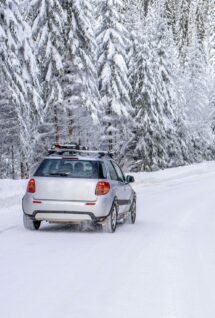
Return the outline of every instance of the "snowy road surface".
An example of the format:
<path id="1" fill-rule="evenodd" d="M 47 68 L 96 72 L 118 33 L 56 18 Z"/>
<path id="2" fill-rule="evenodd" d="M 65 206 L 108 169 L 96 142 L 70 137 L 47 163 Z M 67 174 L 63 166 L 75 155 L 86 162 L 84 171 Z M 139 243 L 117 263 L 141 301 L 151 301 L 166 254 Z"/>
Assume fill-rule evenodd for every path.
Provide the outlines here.
<path id="1" fill-rule="evenodd" d="M 31 232 L 24 230 L 22 224 L 21 197 L 25 187 L 25 181 L 0 181 L 0 318 L 7 318 L 121 318 L 215 318 L 215 162 L 173 169 L 153 173 L 137 174 L 135 187 L 138 197 L 138 216 L 136 225 L 120 225 L 114 235 L 100 232 L 79 232 L 70 226 L 43 225 L 39 232 Z"/>

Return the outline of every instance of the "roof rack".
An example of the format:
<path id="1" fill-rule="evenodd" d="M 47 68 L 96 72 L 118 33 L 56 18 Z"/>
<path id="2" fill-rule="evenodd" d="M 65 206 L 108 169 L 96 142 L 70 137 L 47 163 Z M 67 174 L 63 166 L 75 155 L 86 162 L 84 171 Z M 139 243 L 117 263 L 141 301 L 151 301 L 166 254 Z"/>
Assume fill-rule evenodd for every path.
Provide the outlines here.
<path id="1" fill-rule="evenodd" d="M 74 155 L 83 154 L 87 155 L 94 154 L 99 156 L 99 158 L 106 156 L 113 158 L 113 153 L 107 151 L 95 150 L 89 150 L 89 148 L 87 147 L 81 146 L 77 144 L 73 143 L 74 144 L 65 144 L 59 145 L 61 144 L 56 144 L 52 145 L 51 149 L 48 150 L 49 155 L 57 154 L 62 155 L 65 153 L 69 153 L 69 155 Z"/>

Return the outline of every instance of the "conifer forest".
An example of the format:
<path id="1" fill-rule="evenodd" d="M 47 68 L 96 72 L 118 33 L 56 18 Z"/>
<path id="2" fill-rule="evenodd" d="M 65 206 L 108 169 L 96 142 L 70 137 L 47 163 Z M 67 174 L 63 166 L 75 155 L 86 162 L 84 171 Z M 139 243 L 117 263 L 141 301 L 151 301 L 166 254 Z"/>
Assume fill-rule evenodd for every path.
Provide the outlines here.
<path id="1" fill-rule="evenodd" d="M 0 178 L 26 178 L 33 171 L 52 144 L 73 142 L 95 149 L 111 151 L 126 171 L 151 171 L 215 159 L 215 0 L 0 0 Z"/>

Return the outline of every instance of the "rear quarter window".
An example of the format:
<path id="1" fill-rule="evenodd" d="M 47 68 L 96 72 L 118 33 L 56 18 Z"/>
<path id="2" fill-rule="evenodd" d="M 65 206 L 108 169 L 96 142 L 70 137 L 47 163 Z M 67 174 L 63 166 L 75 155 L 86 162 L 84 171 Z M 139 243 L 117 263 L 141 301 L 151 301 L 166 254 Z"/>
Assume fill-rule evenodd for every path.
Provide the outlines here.
<path id="1" fill-rule="evenodd" d="M 118 177 L 116 172 L 111 162 L 112 161 L 107 160 L 106 165 L 107 163 L 108 170 L 110 175 L 110 179 L 114 180 L 118 180 Z"/>

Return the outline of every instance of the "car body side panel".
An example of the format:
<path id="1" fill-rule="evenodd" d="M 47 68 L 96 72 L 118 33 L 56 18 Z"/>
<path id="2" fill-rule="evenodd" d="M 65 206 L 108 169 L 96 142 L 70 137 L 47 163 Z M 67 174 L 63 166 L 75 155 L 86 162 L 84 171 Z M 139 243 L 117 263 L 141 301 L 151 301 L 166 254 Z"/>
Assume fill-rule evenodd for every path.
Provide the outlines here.
<path id="1" fill-rule="evenodd" d="M 114 168 L 116 171 L 115 166 L 115 165 L 119 167 L 120 170 L 123 177 L 124 181 L 118 180 L 119 181 L 111 180 L 110 181 L 110 182 L 115 184 L 115 194 L 117 198 L 119 207 L 119 214 L 122 213 L 128 212 L 131 204 L 131 202 L 133 199 L 134 192 L 130 185 L 127 183 L 126 183 L 124 175 L 120 167 L 112 160 L 110 161 L 114 164 Z M 105 162 L 108 171 L 107 160 L 106 159 Z M 109 170 L 108 173 L 109 180 L 110 178 Z"/>
<path id="2" fill-rule="evenodd" d="M 130 185 L 130 184 L 126 183 L 128 184 L 125 184 L 124 188 L 125 190 L 125 200 L 127 201 L 127 205 L 126 203 L 125 208 L 124 212 L 128 212 L 129 210 L 134 197 L 134 191 Z"/>
<path id="3" fill-rule="evenodd" d="M 119 209 L 119 213 L 124 213 L 126 209 L 125 206 L 126 208 L 126 199 L 125 184 L 124 182 L 118 181 L 118 190 L 119 188 L 118 193 L 119 193 L 117 197 L 118 199 Z"/>

